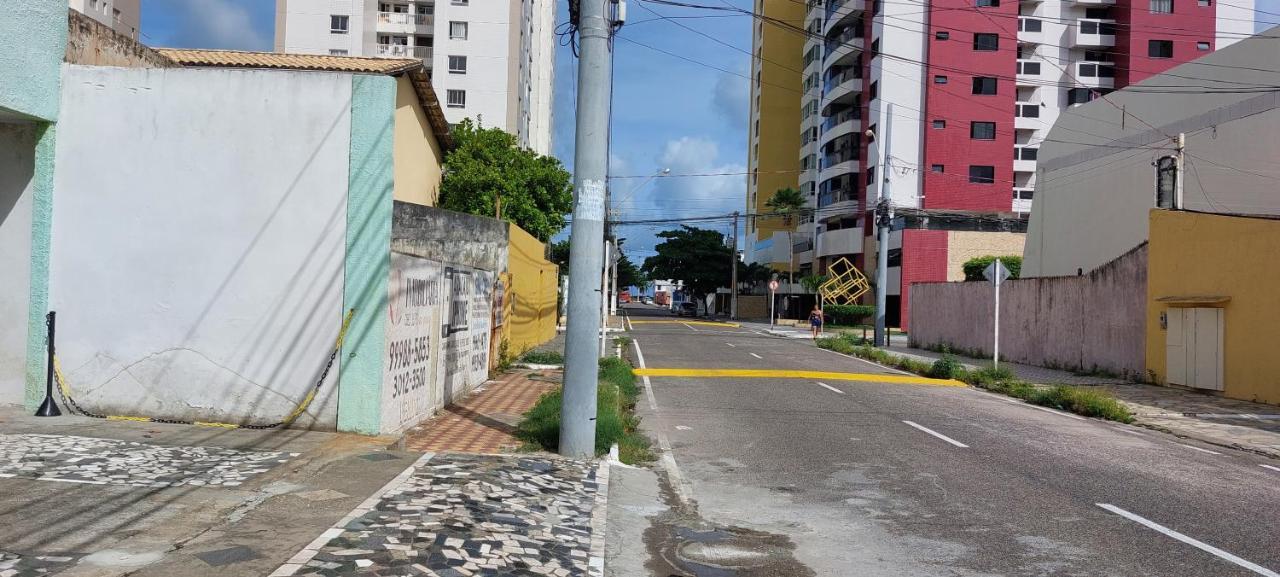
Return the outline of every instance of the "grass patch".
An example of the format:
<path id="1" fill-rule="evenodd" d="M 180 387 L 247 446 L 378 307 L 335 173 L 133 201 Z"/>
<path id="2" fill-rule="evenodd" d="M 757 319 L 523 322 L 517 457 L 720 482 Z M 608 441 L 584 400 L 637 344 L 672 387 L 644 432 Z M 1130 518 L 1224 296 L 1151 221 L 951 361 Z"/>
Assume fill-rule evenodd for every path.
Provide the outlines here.
<path id="1" fill-rule="evenodd" d="M 634 464 L 654 460 L 654 455 L 650 447 L 650 441 L 638 431 L 640 421 L 633 411 L 640 394 L 632 368 L 624 359 L 607 358 L 600 361 L 598 387 L 595 449 L 597 456 L 607 453 L 615 442 L 619 445 L 620 459 L 625 463 Z M 561 409 L 563 403 L 562 388 L 542 396 L 534 407 L 526 413 L 517 427 L 516 436 L 525 442 L 547 451 L 558 451 Z"/>
<path id="2" fill-rule="evenodd" d="M 520 362 L 531 364 L 564 365 L 564 357 L 561 353 L 554 351 L 546 351 L 530 350 L 520 357 Z"/>

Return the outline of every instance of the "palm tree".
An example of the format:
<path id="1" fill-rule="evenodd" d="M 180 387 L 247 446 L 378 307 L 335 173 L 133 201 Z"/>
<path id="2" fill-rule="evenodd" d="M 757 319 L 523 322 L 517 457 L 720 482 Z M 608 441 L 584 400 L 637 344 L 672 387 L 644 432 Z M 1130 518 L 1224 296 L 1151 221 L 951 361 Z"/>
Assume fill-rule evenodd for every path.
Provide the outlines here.
<path id="1" fill-rule="evenodd" d="M 788 187 L 777 190 L 771 198 L 764 204 L 772 213 L 781 217 L 784 225 L 787 229 L 788 241 L 787 246 L 789 259 L 788 264 L 788 275 L 789 287 L 794 285 L 794 256 L 793 237 L 794 227 L 793 222 L 795 214 L 804 208 L 805 201 L 801 193 L 795 189 Z"/>

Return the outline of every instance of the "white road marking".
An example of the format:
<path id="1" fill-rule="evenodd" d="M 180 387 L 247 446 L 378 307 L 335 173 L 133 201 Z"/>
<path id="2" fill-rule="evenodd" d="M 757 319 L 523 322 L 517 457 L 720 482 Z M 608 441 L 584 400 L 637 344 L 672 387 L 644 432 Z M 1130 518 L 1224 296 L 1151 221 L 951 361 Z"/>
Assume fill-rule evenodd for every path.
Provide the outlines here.
<path id="1" fill-rule="evenodd" d="M 1108 511 L 1145 526 L 1173 538 L 1212 554 L 1261 575 L 1268 577 L 1280 577 L 1280 574 L 1261 566 L 1243 559 L 1232 554 L 1160 525 L 1154 522 L 1110 504 L 1102 503 L 1096 503 L 1096 505 Z"/>
<path id="2" fill-rule="evenodd" d="M 902 422 L 908 425 L 945 441 L 955 446 L 962 448 L 968 448 L 968 446 L 951 438 L 911 421 L 904 420 Z"/>
<path id="3" fill-rule="evenodd" d="M 737 346 L 731 343 L 726 343 L 727 346 L 734 348 Z"/>
<path id="4" fill-rule="evenodd" d="M 691 427 L 683 425 L 677 425 L 676 424 L 675 429 L 683 431 L 691 430 Z"/>
<path id="5" fill-rule="evenodd" d="M 682 324 L 694 332 L 700 332 L 700 331 L 687 323 L 682 322 L 681 324 Z"/>
<path id="6" fill-rule="evenodd" d="M 630 331 L 630 330 L 634 330 L 634 328 L 630 320 L 629 315 L 624 312 L 624 320 L 627 326 L 627 330 Z"/>
<path id="7" fill-rule="evenodd" d="M 858 357 L 818 347 L 818 349 L 826 352 L 859 361 L 880 369 L 889 371 L 900 374 L 912 376 L 919 376 L 912 373 L 865 360 Z"/>
<path id="8" fill-rule="evenodd" d="M 1030 404 L 1018 399 L 986 391 L 976 388 L 968 389 L 1009 403 L 1021 405 L 1030 408 L 1043 411 L 1078 420 L 1087 420 L 1086 418 L 1076 415 L 1053 409 Z"/>
<path id="9" fill-rule="evenodd" d="M 748 353 L 752 356 L 758 359 L 762 359 L 764 358 L 757 354 L 752 352 L 753 353 Z"/>
<path id="10" fill-rule="evenodd" d="M 1113 426 L 1112 428 L 1121 432 L 1127 433 L 1132 435 L 1141 436 L 1145 437 L 1145 434 L 1137 431 L 1125 426 Z"/>
<path id="11" fill-rule="evenodd" d="M 821 382 L 816 382 L 816 384 L 839 394 L 846 394 L 845 392 L 835 387 L 826 384 Z"/>
<path id="12" fill-rule="evenodd" d="M 1221 453 L 1214 451 L 1186 444 L 1180 443 L 1174 443 L 1175 444 L 1187 448 L 1205 453 L 1216 455 L 1221 455 Z"/>
<path id="13" fill-rule="evenodd" d="M 644 387 L 650 410 L 656 412 L 658 409 L 655 396 L 652 389 L 650 378 L 646 375 L 641 377 Z M 645 360 L 640 348 L 638 340 L 633 339 L 632 343 L 636 352 L 637 360 L 640 368 L 646 368 Z"/>
<path id="14" fill-rule="evenodd" d="M 1267 469 L 1275 471 L 1280 472 L 1280 467 L 1264 464 L 1260 464 L 1259 466 Z"/>

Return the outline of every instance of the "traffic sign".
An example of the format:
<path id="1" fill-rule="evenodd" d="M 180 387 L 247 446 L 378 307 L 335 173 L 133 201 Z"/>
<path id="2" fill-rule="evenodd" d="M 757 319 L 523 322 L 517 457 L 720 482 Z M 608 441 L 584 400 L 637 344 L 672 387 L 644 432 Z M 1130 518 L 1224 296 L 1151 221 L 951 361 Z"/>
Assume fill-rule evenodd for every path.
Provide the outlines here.
<path id="1" fill-rule="evenodd" d="M 998 258 L 983 270 L 983 274 L 986 279 L 994 285 L 999 285 L 1009 278 L 1011 274 Z"/>
<path id="2" fill-rule="evenodd" d="M 775 291 L 779 288 L 779 284 L 777 280 L 771 280 L 768 286 L 771 291 Z"/>

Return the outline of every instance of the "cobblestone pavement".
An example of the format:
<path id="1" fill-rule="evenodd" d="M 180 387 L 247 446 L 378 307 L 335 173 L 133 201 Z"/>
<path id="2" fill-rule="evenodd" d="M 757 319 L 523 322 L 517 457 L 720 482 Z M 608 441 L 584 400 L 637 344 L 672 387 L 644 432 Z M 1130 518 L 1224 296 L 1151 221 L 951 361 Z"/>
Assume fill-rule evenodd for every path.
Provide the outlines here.
<path id="1" fill-rule="evenodd" d="M 297 453 L 240 450 L 197 446 L 164 446 L 117 440 L 74 436 L 38 434 L 0 434 L 0 478 L 21 478 L 103 485 L 121 485 L 159 488 L 183 485 L 232 487 L 240 485 L 250 478 L 294 457 Z"/>
<path id="2" fill-rule="evenodd" d="M 415 451 L 430 452 L 453 451 L 479 453 L 505 453 L 516 449 L 522 444 L 513 434 L 522 415 L 534 406 L 542 394 L 554 390 L 563 378 L 558 370 L 535 371 L 515 370 L 486 385 L 480 390 L 461 401 L 445 408 L 439 415 L 409 431 L 405 436 L 405 447 Z"/>
<path id="3" fill-rule="evenodd" d="M 77 558 L 73 556 L 57 556 L 49 555 L 25 556 L 14 553 L 0 551 L 0 577 L 28 577 L 51 576 L 70 566 Z"/>
<path id="4" fill-rule="evenodd" d="M 271 575 L 356 575 L 451 577 L 482 576 L 599 576 L 604 562 L 592 541 L 592 508 L 597 508 L 598 486 L 606 484 L 591 464 L 546 457 L 500 456 L 438 454 L 410 469 Z"/>

